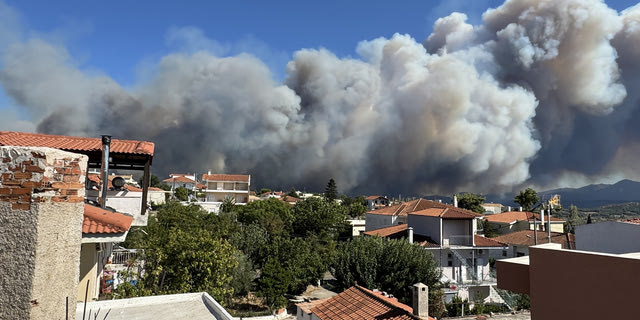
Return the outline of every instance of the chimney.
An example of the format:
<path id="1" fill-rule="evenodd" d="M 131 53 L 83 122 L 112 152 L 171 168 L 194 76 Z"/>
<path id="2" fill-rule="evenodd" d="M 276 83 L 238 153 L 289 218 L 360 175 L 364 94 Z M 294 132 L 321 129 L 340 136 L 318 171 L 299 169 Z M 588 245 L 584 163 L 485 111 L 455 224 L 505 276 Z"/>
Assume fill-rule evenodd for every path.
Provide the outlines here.
<path id="1" fill-rule="evenodd" d="M 521 212 L 523 211 L 523 207 L 521 205 L 519 208 L 520 213 Z"/>
<path id="2" fill-rule="evenodd" d="M 408 239 L 409 243 L 413 243 L 413 238 L 414 232 L 413 227 L 408 227 Z"/>
<path id="3" fill-rule="evenodd" d="M 108 185 L 109 165 L 109 152 L 111 140 L 111 136 L 107 135 L 102 135 L 102 158 L 101 169 L 102 173 L 101 178 L 102 187 L 101 194 L 100 204 L 102 208 L 106 208 L 106 201 Z"/>
<path id="4" fill-rule="evenodd" d="M 208 175 L 211 175 L 211 170 L 208 170 Z"/>
<path id="5" fill-rule="evenodd" d="M 541 222 L 542 228 L 544 228 L 545 220 L 545 214 L 544 210 L 541 210 L 540 213 L 541 218 Z"/>
<path id="6" fill-rule="evenodd" d="M 428 319 L 429 315 L 428 314 L 428 286 L 422 283 L 417 283 L 413 285 L 413 297 L 412 302 L 413 310 L 413 314 L 419 317 Z"/>
<path id="7" fill-rule="evenodd" d="M 457 195 L 454 195 L 453 198 L 453 205 L 454 207 L 458 207 L 458 202 Z"/>

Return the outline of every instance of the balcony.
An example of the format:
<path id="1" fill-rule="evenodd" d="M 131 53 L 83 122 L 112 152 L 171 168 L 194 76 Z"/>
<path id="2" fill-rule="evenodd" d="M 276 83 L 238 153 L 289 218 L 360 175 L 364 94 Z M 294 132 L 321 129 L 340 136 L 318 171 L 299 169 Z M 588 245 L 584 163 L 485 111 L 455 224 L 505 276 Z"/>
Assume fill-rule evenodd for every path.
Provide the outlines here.
<path id="1" fill-rule="evenodd" d="M 457 235 L 453 236 L 449 236 L 448 238 L 443 238 L 442 241 L 442 247 L 457 247 L 461 246 L 466 247 L 472 247 L 473 245 L 473 235 Z"/>

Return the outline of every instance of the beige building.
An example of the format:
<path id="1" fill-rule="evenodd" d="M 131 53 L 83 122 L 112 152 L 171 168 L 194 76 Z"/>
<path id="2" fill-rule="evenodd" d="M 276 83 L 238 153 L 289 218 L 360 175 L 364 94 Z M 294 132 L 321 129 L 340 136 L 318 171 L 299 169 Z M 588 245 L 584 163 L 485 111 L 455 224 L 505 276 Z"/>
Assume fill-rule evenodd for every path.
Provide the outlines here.
<path id="1" fill-rule="evenodd" d="M 483 217 L 488 222 L 489 226 L 494 233 L 503 234 L 523 230 L 533 230 L 537 227 L 538 230 L 545 230 L 548 221 L 545 219 L 545 226 L 543 227 L 540 215 L 524 211 L 510 211 L 496 214 L 488 214 Z M 564 232 L 564 220 L 556 217 L 551 217 L 551 231 L 560 233 Z M 548 215 L 543 218 L 548 219 Z"/>
<path id="2" fill-rule="evenodd" d="M 561 249 L 559 244 L 545 244 L 529 247 L 529 256 L 501 260 L 497 261 L 498 287 L 517 293 L 527 294 L 530 298 L 532 320 L 599 319 L 638 319 L 638 311 L 634 307 L 640 298 L 638 270 L 640 270 L 640 253 L 613 254 Z"/>
<path id="3" fill-rule="evenodd" d="M 213 174 L 209 173 L 202 176 L 202 183 L 206 186 L 205 193 L 205 201 L 197 203 L 210 212 L 218 212 L 220 206 L 225 199 L 229 198 L 236 202 L 234 204 L 245 204 L 249 202 L 250 179 L 250 175 L 220 174 Z"/>

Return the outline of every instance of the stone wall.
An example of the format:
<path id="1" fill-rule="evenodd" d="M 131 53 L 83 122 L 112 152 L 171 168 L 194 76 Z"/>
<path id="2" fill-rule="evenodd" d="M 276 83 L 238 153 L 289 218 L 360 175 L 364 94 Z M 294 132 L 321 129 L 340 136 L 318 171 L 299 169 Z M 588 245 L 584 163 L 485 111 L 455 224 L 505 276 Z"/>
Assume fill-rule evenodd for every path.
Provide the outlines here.
<path id="1" fill-rule="evenodd" d="M 79 274 L 79 259 L 81 243 L 84 202 L 84 184 L 87 162 L 86 156 L 48 148 L 2 146 L 0 150 L 0 244 L 0 285 L 0 319 L 65 319 L 66 302 L 69 297 L 69 318 L 73 318 L 73 312 Z"/>

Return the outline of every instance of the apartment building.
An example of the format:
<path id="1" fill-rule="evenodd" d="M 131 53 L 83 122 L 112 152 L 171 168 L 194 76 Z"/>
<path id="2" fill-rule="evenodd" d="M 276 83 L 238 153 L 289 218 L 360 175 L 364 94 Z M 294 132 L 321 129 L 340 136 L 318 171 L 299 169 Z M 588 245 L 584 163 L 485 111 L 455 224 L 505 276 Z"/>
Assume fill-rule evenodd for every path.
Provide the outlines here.
<path id="1" fill-rule="evenodd" d="M 218 212 L 220 206 L 225 199 L 232 199 L 237 204 L 245 204 L 249 202 L 250 179 L 250 175 L 224 174 L 211 174 L 210 172 L 202 176 L 202 182 L 205 186 L 205 197 L 204 201 L 198 203 L 204 208 L 211 212 Z"/>

